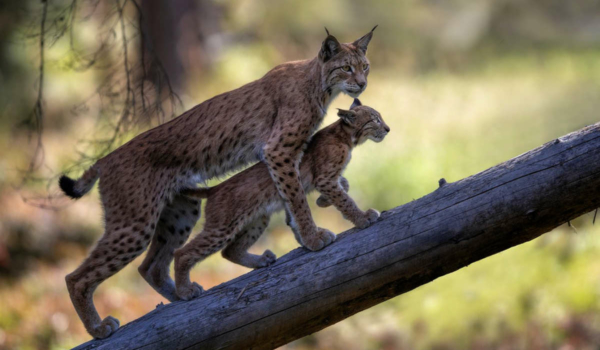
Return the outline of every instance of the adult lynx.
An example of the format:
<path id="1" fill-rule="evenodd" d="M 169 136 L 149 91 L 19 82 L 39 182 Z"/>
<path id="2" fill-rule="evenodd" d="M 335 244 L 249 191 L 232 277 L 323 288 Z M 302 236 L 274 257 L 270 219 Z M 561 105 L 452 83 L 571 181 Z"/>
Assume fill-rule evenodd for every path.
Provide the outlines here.
<path id="1" fill-rule="evenodd" d="M 97 286 L 139 255 L 153 240 L 148 254 L 139 270 L 152 287 L 170 301 L 177 300 L 174 284 L 168 273 L 174 250 L 183 245 L 200 214 L 200 201 L 185 198 L 178 193 L 181 189 L 237 169 L 260 159 L 265 163 L 290 216 L 293 228 L 307 249 L 318 250 L 331 243 L 336 236 L 330 231 L 317 227 L 312 218 L 299 177 L 298 168 L 304 146 L 321 122 L 331 100 L 341 92 L 356 97 L 366 89 L 369 63 L 365 55 L 372 36 L 372 31 L 352 43 L 342 44 L 332 35 L 326 36 L 317 58 L 286 63 L 274 68 L 263 77 L 240 88 L 214 97 L 200 104 L 171 121 L 141 134 L 97 162 L 76 181 L 66 177 L 60 178 L 60 186 L 67 195 L 77 199 L 90 190 L 99 177 L 99 187 L 106 218 L 105 232 L 89 256 L 66 280 L 71 299 L 88 332 L 96 338 L 106 338 L 119 327 L 119 321 L 110 316 L 102 320 L 94 307 L 92 295 Z"/>

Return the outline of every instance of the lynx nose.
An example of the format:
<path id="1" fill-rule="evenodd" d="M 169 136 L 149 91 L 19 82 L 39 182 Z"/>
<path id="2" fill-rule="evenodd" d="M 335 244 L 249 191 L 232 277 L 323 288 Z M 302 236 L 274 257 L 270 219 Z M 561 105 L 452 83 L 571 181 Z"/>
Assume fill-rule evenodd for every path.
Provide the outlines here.
<path id="1" fill-rule="evenodd" d="M 364 89 L 365 85 L 366 87 L 366 82 L 357 82 L 357 85 L 361 88 L 359 89 Z"/>
<path id="2" fill-rule="evenodd" d="M 390 130 L 389 126 L 385 125 L 387 126 L 384 126 L 384 130 L 387 132 L 390 132 Z"/>

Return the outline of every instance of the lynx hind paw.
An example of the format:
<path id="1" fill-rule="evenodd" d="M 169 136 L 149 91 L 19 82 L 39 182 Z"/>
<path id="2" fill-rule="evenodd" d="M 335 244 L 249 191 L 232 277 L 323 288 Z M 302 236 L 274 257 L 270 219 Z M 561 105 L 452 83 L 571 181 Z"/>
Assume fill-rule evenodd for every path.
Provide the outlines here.
<path id="1" fill-rule="evenodd" d="M 177 294 L 181 300 L 189 301 L 198 297 L 205 291 L 203 289 L 198 283 L 194 282 L 187 287 L 178 289 Z"/>
<path id="2" fill-rule="evenodd" d="M 275 262 L 277 258 L 275 254 L 271 251 L 267 249 L 262 255 L 258 264 L 257 268 L 265 267 L 269 266 Z"/>
<path id="3" fill-rule="evenodd" d="M 99 339 L 103 339 L 108 337 L 111 335 L 119 328 L 120 324 L 119 320 L 111 316 L 107 316 L 107 317 L 103 319 L 99 326 L 90 331 L 90 333 L 94 338 Z"/>

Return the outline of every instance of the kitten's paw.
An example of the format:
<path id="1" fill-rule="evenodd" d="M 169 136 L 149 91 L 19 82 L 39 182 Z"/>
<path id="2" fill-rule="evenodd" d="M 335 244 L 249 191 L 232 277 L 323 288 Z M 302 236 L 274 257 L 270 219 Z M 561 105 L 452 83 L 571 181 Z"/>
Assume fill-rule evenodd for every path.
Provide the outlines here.
<path id="1" fill-rule="evenodd" d="M 188 301 L 196 298 L 200 296 L 204 291 L 202 287 L 198 284 L 195 281 L 187 286 L 181 286 L 177 289 L 177 293 L 178 297 L 182 300 Z"/>
<path id="2" fill-rule="evenodd" d="M 363 229 L 370 226 L 372 224 L 376 222 L 380 215 L 380 214 L 377 210 L 373 209 L 369 209 L 365 212 L 364 216 L 359 219 L 355 222 L 355 226 L 359 228 Z"/>
<path id="3" fill-rule="evenodd" d="M 108 337 L 111 335 L 119 328 L 120 324 L 119 320 L 111 316 L 107 316 L 107 317 L 103 319 L 99 326 L 96 327 L 92 330 L 90 330 L 90 334 L 97 339 L 103 339 Z"/>
<path id="4" fill-rule="evenodd" d="M 366 216 L 371 224 L 375 223 L 378 220 L 380 216 L 380 212 L 376 210 L 371 208 L 366 211 Z"/>
<path id="5" fill-rule="evenodd" d="M 330 231 L 326 229 L 322 228 L 318 228 L 316 234 L 310 236 L 303 240 L 305 247 L 313 251 L 317 251 L 322 249 L 326 246 L 332 243 L 336 239 L 336 235 Z"/>
<path id="6" fill-rule="evenodd" d="M 276 256 L 274 253 L 267 249 L 262 255 L 257 265 L 257 268 L 266 267 L 272 264 L 276 261 Z"/>
<path id="7" fill-rule="evenodd" d="M 323 208 L 331 206 L 331 203 L 328 198 L 321 195 L 321 197 L 320 195 L 316 201 L 316 203 L 318 206 Z"/>

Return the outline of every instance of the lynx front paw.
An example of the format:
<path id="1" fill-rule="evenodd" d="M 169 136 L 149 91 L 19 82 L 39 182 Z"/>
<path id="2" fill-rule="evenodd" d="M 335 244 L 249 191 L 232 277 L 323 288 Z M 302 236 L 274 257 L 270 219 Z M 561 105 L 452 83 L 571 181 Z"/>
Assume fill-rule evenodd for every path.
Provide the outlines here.
<path id="1" fill-rule="evenodd" d="M 313 251 L 317 251 L 322 249 L 326 246 L 332 243 L 336 239 L 336 235 L 330 231 L 326 229 L 322 228 L 318 228 L 316 234 L 310 236 L 304 239 L 303 240 L 305 247 Z"/>
<path id="2" fill-rule="evenodd" d="M 267 249 L 262 255 L 259 260 L 257 264 L 256 268 L 259 268 L 266 267 L 272 264 L 276 261 L 276 256 L 274 253 Z"/>
<path id="3" fill-rule="evenodd" d="M 198 284 L 194 282 L 186 286 L 179 286 L 177 289 L 177 293 L 178 297 L 182 300 L 188 301 L 198 297 L 204 292 L 203 288 Z"/>
<path id="4" fill-rule="evenodd" d="M 380 215 L 380 214 L 377 210 L 373 209 L 369 209 L 365 212 L 364 216 L 355 222 L 355 226 L 362 229 L 368 227 L 372 224 L 376 222 Z"/>
<path id="5" fill-rule="evenodd" d="M 102 320 L 99 326 L 96 327 L 89 332 L 94 338 L 99 339 L 103 339 L 108 337 L 111 335 L 119 328 L 120 324 L 119 320 L 111 316 L 109 316 Z"/>

